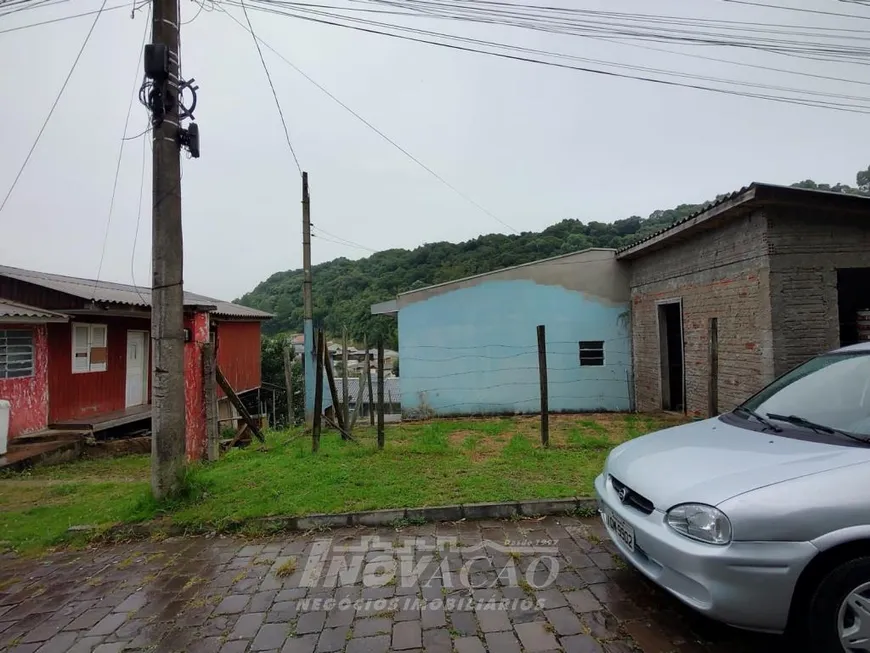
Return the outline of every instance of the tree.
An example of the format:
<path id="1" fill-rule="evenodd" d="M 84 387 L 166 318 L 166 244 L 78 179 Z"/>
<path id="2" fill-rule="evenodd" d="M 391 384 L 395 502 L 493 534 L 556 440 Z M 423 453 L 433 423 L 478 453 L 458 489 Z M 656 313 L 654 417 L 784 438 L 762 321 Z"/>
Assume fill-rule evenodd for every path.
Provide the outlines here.
<path id="1" fill-rule="evenodd" d="M 655 211 L 645 218 L 633 216 L 610 223 L 596 221 L 585 223 L 577 219 L 564 219 L 539 233 L 527 232 L 515 235 L 489 234 L 461 243 L 436 242 L 423 245 L 412 250 L 386 250 L 356 261 L 340 258 L 313 267 L 314 322 L 329 334 L 340 334 L 343 325 L 347 324 L 350 338 L 357 342 L 367 341 L 373 347 L 381 337 L 386 347 L 396 349 L 398 345 L 397 321 L 389 317 L 371 315 L 370 305 L 396 298 L 398 293 L 593 247 L 621 247 L 652 234 L 700 211 L 706 204 L 682 204 L 671 209 Z M 244 305 L 274 313 L 276 317 L 264 325 L 264 331 L 271 335 L 288 332 L 299 332 L 302 328 L 302 270 L 291 270 L 275 273 L 237 301 Z M 795 187 L 853 194 L 870 195 L 870 167 L 856 174 L 857 186 L 821 184 L 809 179 L 796 183 Z"/>
<path id="2" fill-rule="evenodd" d="M 284 363 L 283 351 L 286 344 L 292 347 L 284 336 L 274 336 L 263 335 L 261 339 L 261 381 L 285 388 Z M 294 413 L 297 423 L 301 423 L 304 419 L 304 398 L 303 375 L 301 362 L 297 356 L 292 366 L 292 382 L 294 398 Z M 278 426 L 293 426 L 287 424 L 287 398 L 285 392 L 277 392 L 275 409 Z"/>

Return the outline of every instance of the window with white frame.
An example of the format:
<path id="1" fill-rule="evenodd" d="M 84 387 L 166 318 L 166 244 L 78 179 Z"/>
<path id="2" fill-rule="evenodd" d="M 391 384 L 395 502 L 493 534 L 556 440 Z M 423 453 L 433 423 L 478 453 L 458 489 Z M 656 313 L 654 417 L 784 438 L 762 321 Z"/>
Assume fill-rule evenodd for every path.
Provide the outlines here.
<path id="1" fill-rule="evenodd" d="M 579 341 L 579 360 L 581 366 L 604 366 L 604 341 Z"/>
<path id="2" fill-rule="evenodd" d="M 34 371 L 34 359 L 33 332 L 29 329 L 0 329 L 0 379 L 7 379 L 33 376 Z"/>
<path id="3" fill-rule="evenodd" d="M 98 372 L 107 371 L 107 326 L 98 324 L 81 324 L 73 323 L 72 328 L 72 369 L 73 373 Z"/>

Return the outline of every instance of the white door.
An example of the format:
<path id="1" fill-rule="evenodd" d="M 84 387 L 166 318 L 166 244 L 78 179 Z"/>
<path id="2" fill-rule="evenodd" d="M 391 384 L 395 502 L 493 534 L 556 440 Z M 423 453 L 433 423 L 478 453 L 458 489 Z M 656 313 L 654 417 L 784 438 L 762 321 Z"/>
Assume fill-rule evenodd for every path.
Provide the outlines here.
<path id="1" fill-rule="evenodd" d="M 126 371 L 126 407 L 141 405 L 147 403 L 148 338 L 148 333 L 143 331 L 128 331 L 127 340 Z"/>

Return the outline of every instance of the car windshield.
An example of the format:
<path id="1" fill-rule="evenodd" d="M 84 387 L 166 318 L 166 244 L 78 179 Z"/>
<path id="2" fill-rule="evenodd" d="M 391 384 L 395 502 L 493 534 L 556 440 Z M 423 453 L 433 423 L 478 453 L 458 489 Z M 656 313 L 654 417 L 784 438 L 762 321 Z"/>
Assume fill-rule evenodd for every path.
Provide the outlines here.
<path id="1" fill-rule="evenodd" d="M 743 406 L 761 416 L 773 415 L 790 417 L 796 416 L 815 424 L 863 436 L 870 436 L 870 352 L 855 353 L 834 353 L 817 357 L 786 374 L 746 402 Z"/>

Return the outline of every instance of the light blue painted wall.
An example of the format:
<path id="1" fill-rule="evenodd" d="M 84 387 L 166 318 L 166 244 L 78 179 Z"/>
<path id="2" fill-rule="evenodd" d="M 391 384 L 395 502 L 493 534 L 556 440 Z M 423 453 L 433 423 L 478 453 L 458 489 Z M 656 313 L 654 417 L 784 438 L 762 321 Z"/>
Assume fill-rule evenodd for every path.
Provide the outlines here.
<path id="1" fill-rule="evenodd" d="M 552 412 L 630 410 L 629 382 L 630 344 L 627 321 L 619 317 L 629 309 L 628 303 L 608 303 L 590 295 L 556 286 L 539 284 L 529 280 L 494 280 L 434 296 L 399 309 L 400 382 L 403 412 L 429 411 L 440 414 L 536 413 L 540 408 L 536 326 L 545 323 L 548 343 L 549 404 Z M 579 344 L 581 340 L 605 340 L 605 366 L 579 366 Z"/>

